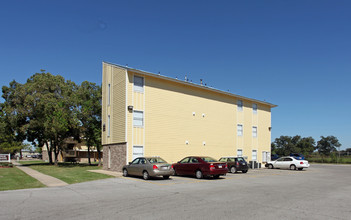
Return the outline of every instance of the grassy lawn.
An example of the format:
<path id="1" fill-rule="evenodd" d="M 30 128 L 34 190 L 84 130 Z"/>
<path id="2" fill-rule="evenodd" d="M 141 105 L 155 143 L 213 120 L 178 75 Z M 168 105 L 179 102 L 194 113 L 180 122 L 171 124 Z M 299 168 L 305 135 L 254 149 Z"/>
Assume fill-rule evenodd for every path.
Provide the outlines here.
<path id="1" fill-rule="evenodd" d="M 12 190 L 29 188 L 33 188 L 46 187 L 43 184 L 15 167 L 11 168 L 0 168 L 0 191 L 8 190 Z"/>
<path id="2" fill-rule="evenodd" d="M 28 161 L 28 166 L 33 169 L 45 174 L 52 176 L 61 180 L 69 184 L 77 183 L 95 180 L 108 178 L 112 178 L 112 176 L 107 175 L 103 174 L 95 173 L 87 171 L 88 170 L 92 170 L 101 169 L 103 168 L 96 165 L 89 166 L 88 164 L 79 164 L 63 163 L 59 163 L 59 165 L 58 166 L 50 165 L 49 164 L 44 162 L 38 163 L 29 163 Z"/>

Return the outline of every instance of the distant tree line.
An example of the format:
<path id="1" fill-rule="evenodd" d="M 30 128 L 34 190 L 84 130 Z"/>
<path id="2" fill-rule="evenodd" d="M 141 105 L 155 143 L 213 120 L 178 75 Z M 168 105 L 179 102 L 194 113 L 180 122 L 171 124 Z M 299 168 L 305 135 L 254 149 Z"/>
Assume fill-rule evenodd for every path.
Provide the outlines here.
<path id="1" fill-rule="evenodd" d="M 326 136 L 328 137 L 321 136 L 321 139 L 316 143 L 312 137 L 302 137 L 297 135 L 292 137 L 290 136 L 281 136 L 275 139 L 275 141 L 271 143 L 271 150 L 272 154 L 277 154 L 282 156 L 287 155 L 291 153 L 300 153 L 306 156 L 312 154 L 315 150 L 321 155 L 328 156 L 332 153 L 337 151 L 337 148 L 341 146 L 338 140 L 335 136 Z"/>
<path id="2" fill-rule="evenodd" d="M 78 85 L 69 80 L 65 80 L 61 75 L 53 75 L 41 69 L 41 72 L 33 75 L 23 84 L 13 81 L 7 86 L 2 86 L 2 97 L 5 101 L 0 104 L 0 152 L 13 153 L 18 152 L 25 147 L 24 141 L 26 140 L 32 143 L 35 147 L 40 148 L 45 147 L 47 150 L 50 164 L 58 165 L 58 158 L 59 152 L 65 150 L 65 140 L 68 138 L 73 138 L 79 142 L 84 141 L 88 148 L 88 156 L 90 164 L 90 152 L 91 146 L 97 147 L 100 163 L 101 135 L 101 86 L 85 81 Z M 53 152 L 54 158 L 51 157 Z"/>

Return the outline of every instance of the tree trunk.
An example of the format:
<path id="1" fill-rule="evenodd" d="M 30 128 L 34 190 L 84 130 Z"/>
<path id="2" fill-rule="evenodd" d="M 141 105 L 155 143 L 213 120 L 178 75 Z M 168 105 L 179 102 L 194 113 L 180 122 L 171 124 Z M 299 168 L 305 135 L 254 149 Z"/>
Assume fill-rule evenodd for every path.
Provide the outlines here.
<path id="1" fill-rule="evenodd" d="M 47 150 L 49 160 L 49 164 L 52 165 L 53 164 L 52 157 L 52 150 L 51 145 L 49 148 L 48 142 L 45 142 L 45 143 Z"/>
<path id="2" fill-rule="evenodd" d="M 88 162 L 90 166 L 91 164 L 90 151 L 90 145 L 88 144 L 87 148 L 88 146 Z"/>

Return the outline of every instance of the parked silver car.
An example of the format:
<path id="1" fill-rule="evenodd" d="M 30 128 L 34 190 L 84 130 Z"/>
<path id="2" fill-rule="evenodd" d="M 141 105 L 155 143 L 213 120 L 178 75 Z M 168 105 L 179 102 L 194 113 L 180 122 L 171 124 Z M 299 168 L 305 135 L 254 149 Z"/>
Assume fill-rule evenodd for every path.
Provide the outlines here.
<path id="1" fill-rule="evenodd" d="M 172 165 L 166 162 L 166 161 L 159 157 L 139 157 L 130 162 L 129 161 L 129 165 L 125 165 L 122 170 L 123 172 L 123 176 L 133 175 L 136 176 L 141 176 L 146 180 L 150 178 L 150 177 L 163 176 L 164 179 L 168 179 L 170 175 L 174 175 L 174 171 Z"/>

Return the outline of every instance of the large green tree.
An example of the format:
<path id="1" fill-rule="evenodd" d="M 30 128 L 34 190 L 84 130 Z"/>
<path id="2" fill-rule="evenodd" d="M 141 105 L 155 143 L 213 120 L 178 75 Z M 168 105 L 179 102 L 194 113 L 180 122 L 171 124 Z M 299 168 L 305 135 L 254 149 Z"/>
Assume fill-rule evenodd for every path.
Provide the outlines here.
<path id="1" fill-rule="evenodd" d="M 92 145 L 97 149 L 98 153 L 99 167 L 101 164 L 101 110 L 101 86 L 95 84 L 87 81 L 83 81 L 79 87 L 75 95 L 77 105 L 76 112 L 77 117 L 80 123 L 81 136 L 86 144 L 88 148 L 88 161 L 91 165 L 90 156 L 90 152 Z"/>
<path id="2" fill-rule="evenodd" d="M 76 89 L 76 85 L 70 81 L 66 81 L 63 77 L 58 75 L 56 76 L 42 71 L 42 73 L 36 73 L 27 80 L 25 87 L 27 94 L 24 104 L 25 108 L 28 109 L 29 124 L 27 126 L 28 139 L 40 147 L 46 146 L 50 162 L 51 164 L 53 160 L 56 166 L 58 163 L 58 155 L 64 148 L 65 139 L 74 136 L 78 126 L 78 122 L 72 110 L 74 105 L 74 100 L 72 96 Z M 54 154 L 55 159 L 52 159 L 52 151 Z"/>
<path id="3" fill-rule="evenodd" d="M 338 140 L 335 136 L 326 136 L 328 137 L 321 136 L 321 138 L 317 143 L 317 144 L 316 148 L 321 155 L 328 156 L 333 152 L 337 151 L 336 147 L 337 148 L 341 146 L 341 145 Z"/>
<path id="4" fill-rule="evenodd" d="M 2 86 L 2 98 L 5 100 L 4 103 L 0 103 L 0 151 L 15 154 L 13 153 L 21 152 L 22 147 L 24 147 L 23 142 L 26 138 L 26 131 L 24 127 L 28 122 L 27 113 L 26 109 L 22 106 L 25 98 L 25 91 L 23 85 L 15 81 L 11 81 L 8 88 L 7 86 Z"/>
<path id="5" fill-rule="evenodd" d="M 284 155 L 288 155 L 291 153 L 301 153 L 305 155 L 307 155 L 311 154 L 314 150 L 315 146 L 315 142 L 313 138 L 311 137 L 307 137 L 301 138 L 301 136 L 297 135 L 293 137 L 289 136 L 279 136 L 281 137 L 275 139 L 275 141 L 271 144 L 272 150 L 272 154 Z"/>

